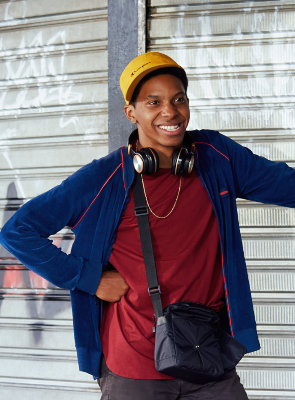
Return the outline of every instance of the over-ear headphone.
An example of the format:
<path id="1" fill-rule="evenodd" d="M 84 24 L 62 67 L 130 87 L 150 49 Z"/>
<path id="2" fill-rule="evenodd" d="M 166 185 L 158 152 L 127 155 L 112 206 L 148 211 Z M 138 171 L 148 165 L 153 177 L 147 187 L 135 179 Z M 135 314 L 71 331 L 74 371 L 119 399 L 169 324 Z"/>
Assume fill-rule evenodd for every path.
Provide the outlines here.
<path id="1" fill-rule="evenodd" d="M 142 148 L 137 152 L 133 149 L 133 145 L 136 140 L 138 140 L 138 130 L 136 129 L 130 134 L 128 141 L 128 154 L 132 156 L 133 160 L 134 169 L 139 173 L 150 175 L 155 174 L 159 169 L 159 159 L 158 155 L 154 149 L 150 148 Z M 172 157 L 172 162 L 171 173 L 175 175 L 181 175 L 191 173 L 193 169 L 194 163 L 194 157 L 195 145 L 191 137 L 186 132 L 183 141 L 183 145 L 186 147 L 179 148 L 174 151 Z"/>

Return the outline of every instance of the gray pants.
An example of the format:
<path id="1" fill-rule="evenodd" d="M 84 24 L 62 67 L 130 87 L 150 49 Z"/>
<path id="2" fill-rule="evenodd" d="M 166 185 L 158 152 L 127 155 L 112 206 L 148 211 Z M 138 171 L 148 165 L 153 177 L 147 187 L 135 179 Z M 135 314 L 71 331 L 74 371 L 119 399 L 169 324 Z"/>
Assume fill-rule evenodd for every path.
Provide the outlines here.
<path id="1" fill-rule="evenodd" d="M 102 395 L 101 400 L 177 400 L 181 399 L 192 400 L 248 400 L 248 398 L 235 369 L 225 375 L 221 380 L 207 384 L 196 384 L 177 379 L 170 380 L 170 379 L 145 380 L 124 378 L 112 373 L 108 368 L 103 357 L 101 369 L 101 378 L 98 379 L 98 383 L 102 391 Z"/>

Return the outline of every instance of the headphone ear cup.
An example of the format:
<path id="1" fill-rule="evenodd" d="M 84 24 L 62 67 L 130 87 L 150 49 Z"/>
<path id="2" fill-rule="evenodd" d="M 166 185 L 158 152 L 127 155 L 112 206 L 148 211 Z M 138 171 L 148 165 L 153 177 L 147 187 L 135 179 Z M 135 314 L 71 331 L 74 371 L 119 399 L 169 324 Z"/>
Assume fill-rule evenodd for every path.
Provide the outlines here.
<path id="1" fill-rule="evenodd" d="M 159 169 L 159 159 L 158 155 L 155 150 L 154 150 L 150 148 L 142 148 L 138 153 L 140 154 L 143 160 L 143 169 L 142 173 L 147 175 L 151 175 L 156 173 Z"/>
<path id="2" fill-rule="evenodd" d="M 154 174 L 158 172 L 159 170 L 159 157 L 157 153 L 154 149 L 150 148 L 149 149 L 151 152 L 153 156 L 154 164 L 154 172 L 153 172 Z"/>
<path id="3" fill-rule="evenodd" d="M 185 159 L 183 167 L 183 173 L 186 174 L 190 174 L 192 172 L 194 165 L 194 154 L 192 152 L 188 152 L 188 153 Z"/>
<path id="4" fill-rule="evenodd" d="M 177 175 L 176 170 L 177 172 L 177 164 L 179 156 L 180 150 L 182 149 L 178 148 L 175 150 L 174 151 L 172 157 L 172 161 L 171 172 L 173 175 Z"/>
<path id="5" fill-rule="evenodd" d="M 174 175 L 179 175 L 185 173 L 184 170 L 184 165 L 188 154 L 188 150 L 185 148 L 177 148 L 173 153 L 172 158 L 172 162 L 171 173 Z"/>

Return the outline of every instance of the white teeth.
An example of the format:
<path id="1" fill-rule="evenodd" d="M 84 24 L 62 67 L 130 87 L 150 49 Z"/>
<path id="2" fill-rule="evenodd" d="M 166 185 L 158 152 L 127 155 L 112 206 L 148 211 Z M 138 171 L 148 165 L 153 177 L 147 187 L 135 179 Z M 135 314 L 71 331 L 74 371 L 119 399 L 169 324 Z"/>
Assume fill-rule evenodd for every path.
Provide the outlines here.
<path id="1" fill-rule="evenodd" d="M 178 125 L 170 126 L 159 126 L 161 130 L 162 129 L 169 131 L 174 131 L 178 129 L 180 125 L 179 123 Z"/>

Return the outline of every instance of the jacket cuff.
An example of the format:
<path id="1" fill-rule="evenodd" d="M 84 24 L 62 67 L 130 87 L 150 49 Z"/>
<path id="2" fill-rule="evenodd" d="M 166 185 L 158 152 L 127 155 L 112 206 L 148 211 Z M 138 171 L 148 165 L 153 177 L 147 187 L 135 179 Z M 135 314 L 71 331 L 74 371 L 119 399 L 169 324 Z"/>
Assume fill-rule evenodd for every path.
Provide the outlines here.
<path id="1" fill-rule="evenodd" d="M 102 270 L 102 266 L 100 265 L 94 265 L 94 264 L 89 262 L 89 261 L 84 260 L 83 265 L 83 267 L 81 271 L 80 278 L 76 285 L 75 284 L 75 289 L 78 289 L 87 293 L 94 295 L 97 289 L 101 276 Z"/>

